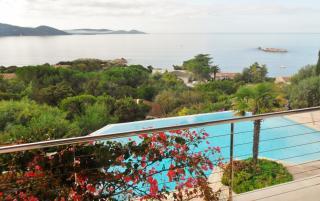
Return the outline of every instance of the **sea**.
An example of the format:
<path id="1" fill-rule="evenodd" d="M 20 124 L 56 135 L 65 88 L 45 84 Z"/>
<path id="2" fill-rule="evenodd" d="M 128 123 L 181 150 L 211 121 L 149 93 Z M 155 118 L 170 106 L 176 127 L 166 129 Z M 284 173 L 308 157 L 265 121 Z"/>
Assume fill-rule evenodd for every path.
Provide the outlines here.
<path id="1" fill-rule="evenodd" d="M 297 72 L 300 68 L 309 64 L 316 64 L 318 57 L 318 52 L 320 49 L 320 34 L 314 33 L 245 33 L 181 33 L 177 34 L 151 33 L 152 34 L 122 35 L 77 35 L 36 37 L 30 36 L 6 37 L 0 37 L 0 66 L 9 66 L 14 65 L 18 66 L 33 65 L 47 63 L 54 64 L 60 61 L 67 61 L 82 58 L 88 58 L 109 59 L 124 58 L 128 60 L 129 64 L 141 64 L 146 66 L 150 65 L 157 68 L 172 70 L 174 65 L 181 65 L 184 61 L 189 59 L 198 54 L 209 54 L 213 59 L 213 63 L 219 66 L 223 72 L 241 72 L 243 68 L 248 67 L 255 62 L 267 65 L 269 72 L 269 76 L 290 76 Z M 258 50 L 258 47 L 271 48 L 283 48 L 289 51 L 286 53 L 269 53 Z"/>

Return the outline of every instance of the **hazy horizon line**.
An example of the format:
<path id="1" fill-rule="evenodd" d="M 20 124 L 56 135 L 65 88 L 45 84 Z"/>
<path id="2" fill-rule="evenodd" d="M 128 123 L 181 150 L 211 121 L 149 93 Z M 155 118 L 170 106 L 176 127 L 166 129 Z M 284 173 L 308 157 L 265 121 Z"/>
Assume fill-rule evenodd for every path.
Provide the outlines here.
<path id="1" fill-rule="evenodd" d="M 147 32 L 147 34 L 320 34 L 320 32 Z"/>
<path id="2" fill-rule="evenodd" d="M 272 32 L 246 32 L 228 31 L 211 31 L 187 32 L 189 31 L 183 32 L 185 31 L 179 32 L 172 32 L 152 31 L 147 31 L 136 28 L 125 29 L 121 28 L 107 28 L 103 26 L 99 27 L 90 27 L 92 28 L 87 27 L 83 27 L 79 28 L 80 27 L 74 28 L 61 28 L 50 25 L 45 24 L 34 26 L 28 26 L 22 25 L 12 24 L 5 22 L 0 22 L 0 24 L 5 24 L 9 25 L 22 27 L 29 28 L 35 28 L 41 26 L 47 26 L 51 27 L 64 31 L 68 30 L 83 29 L 100 29 L 119 30 L 136 30 L 144 32 L 147 34 L 320 34 L 320 32 L 314 31 L 316 32 L 300 32 L 296 31 L 288 32 L 281 32 L 283 31 L 277 32 L 278 31 Z"/>

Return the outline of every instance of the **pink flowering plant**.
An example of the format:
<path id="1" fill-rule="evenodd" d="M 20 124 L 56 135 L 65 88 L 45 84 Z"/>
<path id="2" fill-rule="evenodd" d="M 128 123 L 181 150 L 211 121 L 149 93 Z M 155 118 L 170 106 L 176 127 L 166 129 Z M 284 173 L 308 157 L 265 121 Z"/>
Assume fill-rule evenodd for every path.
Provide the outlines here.
<path id="1" fill-rule="evenodd" d="M 211 147 L 207 139 L 209 135 L 203 130 L 196 132 L 187 129 L 139 135 L 139 138 L 129 139 L 125 143 L 116 141 L 106 141 L 74 145 L 8 154 L 0 156 L 0 200 L 6 200 L 10 201 L 17 200 L 29 201 L 44 200 L 54 200 L 58 201 L 69 200 L 81 201 L 86 200 L 165 200 L 169 198 L 181 201 L 200 197 L 207 201 L 217 200 L 221 191 L 213 191 L 207 177 L 221 162 L 219 147 Z M 206 149 L 202 151 L 198 148 L 205 143 Z"/>

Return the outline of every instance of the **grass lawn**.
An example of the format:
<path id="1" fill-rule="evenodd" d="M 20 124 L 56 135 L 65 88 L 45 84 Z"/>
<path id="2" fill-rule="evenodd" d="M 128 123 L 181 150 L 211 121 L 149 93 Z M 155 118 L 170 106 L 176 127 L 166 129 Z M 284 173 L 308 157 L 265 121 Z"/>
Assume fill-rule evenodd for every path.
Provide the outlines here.
<path id="1" fill-rule="evenodd" d="M 269 160 L 263 159 L 259 159 L 258 164 L 256 170 L 253 169 L 252 159 L 247 159 L 240 161 L 234 161 L 234 174 L 233 187 L 233 191 L 237 193 L 241 193 L 250 191 L 270 186 L 287 182 L 292 181 L 293 177 L 283 165 L 279 163 Z M 222 182 L 225 186 L 230 184 L 229 174 L 230 176 L 230 165 L 227 166 L 222 178 Z"/>

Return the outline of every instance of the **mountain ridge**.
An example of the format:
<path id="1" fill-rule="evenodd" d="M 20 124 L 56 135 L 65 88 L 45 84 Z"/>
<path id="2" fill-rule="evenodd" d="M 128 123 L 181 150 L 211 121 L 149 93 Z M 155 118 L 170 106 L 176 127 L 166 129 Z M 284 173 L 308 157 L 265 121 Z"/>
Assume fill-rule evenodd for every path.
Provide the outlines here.
<path id="1" fill-rule="evenodd" d="M 8 24 L 0 23 L 0 36 L 45 36 L 64 35 L 69 35 L 68 33 L 63 31 L 49 26 L 43 25 L 34 28 L 30 27 L 25 27 L 12 25 Z"/>
<path id="2" fill-rule="evenodd" d="M 122 30 L 99 29 L 89 29 L 91 28 L 77 29 L 64 30 L 56 29 L 56 28 L 44 25 L 39 26 L 35 27 L 25 27 L 13 25 L 2 23 L 0 23 L 0 37 L 3 36 L 48 36 L 69 35 L 87 35 L 118 34 L 145 34 L 147 33 L 141 31 L 135 30 L 128 30 L 130 31 Z"/>

